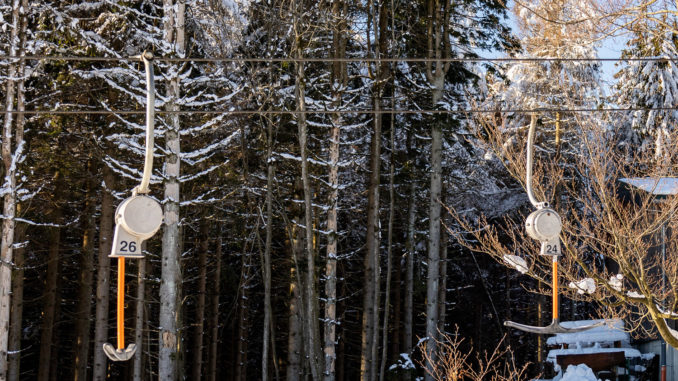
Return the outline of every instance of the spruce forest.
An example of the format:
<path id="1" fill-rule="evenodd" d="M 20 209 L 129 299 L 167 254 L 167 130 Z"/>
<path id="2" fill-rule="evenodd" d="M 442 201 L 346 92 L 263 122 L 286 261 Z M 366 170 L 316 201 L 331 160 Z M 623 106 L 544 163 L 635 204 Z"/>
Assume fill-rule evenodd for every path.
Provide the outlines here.
<path id="1" fill-rule="evenodd" d="M 538 201 L 547 201 L 560 216 L 560 320 L 620 318 L 636 339 L 661 338 L 678 349 L 678 258 L 652 256 L 660 229 L 668 252 L 678 249 L 678 240 L 671 239 L 678 199 L 623 186 L 628 179 L 678 176 L 678 8 L 668 0 L 162 0 L 3 0 L 0 4 L 0 82 L 2 234 L 0 244 L 0 380 L 324 380 L 527 380 L 544 374 L 545 337 L 504 326 L 506 320 L 544 327 L 551 322 L 552 256 L 539 255 L 541 245 L 525 232 L 525 218 L 533 211 L 531 186 Z M 134 194 L 143 176 L 146 138 L 147 76 L 141 56 L 147 52 L 154 72 L 154 156 L 148 196 L 162 206 L 162 227 L 140 246 L 143 258 L 111 258 L 118 205 Z M 121 342 L 120 328 L 131 359 L 111 362 L 102 347 Z M 526 156 L 529 126 L 536 127 L 533 174 Z"/>

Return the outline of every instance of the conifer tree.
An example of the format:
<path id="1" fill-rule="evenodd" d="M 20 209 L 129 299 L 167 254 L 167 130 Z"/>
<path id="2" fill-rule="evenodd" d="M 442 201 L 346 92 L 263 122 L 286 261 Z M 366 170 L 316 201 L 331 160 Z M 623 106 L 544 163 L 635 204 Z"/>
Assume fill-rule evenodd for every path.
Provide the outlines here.
<path id="1" fill-rule="evenodd" d="M 675 60 L 678 55 L 678 35 L 673 31 L 659 25 L 652 33 L 644 29 L 636 31 L 623 53 L 623 58 L 665 58 L 667 60 L 631 61 L 624 65 L 615 76 L 617 80 L 612 100 L 622 108 L 653 108 L 661 110 L 641 110 L 622 114 L 623 120 L 619 127 L 620 133 L 625 135 L 624 144 L 638 146 L 644 151 L 652 152 L 657 160 L 667 162 L 671 160 L 667 146 L 675 144 L 672 137 L 678 122 L 678 112 L 674 109 L 678 104 L 678 69 Z"/>

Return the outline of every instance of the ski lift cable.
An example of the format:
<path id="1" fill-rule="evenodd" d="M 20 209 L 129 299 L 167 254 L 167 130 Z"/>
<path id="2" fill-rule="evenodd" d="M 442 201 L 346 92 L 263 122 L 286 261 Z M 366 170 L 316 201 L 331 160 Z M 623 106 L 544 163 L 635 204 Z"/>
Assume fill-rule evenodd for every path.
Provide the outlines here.
<path id="1" fill-rule="evenodd" d="M 246 57 L 208 57 L 204 58 L 194 57 L 175 58 L 169 57 L 157 57 L 153 59 L 158 62 L 177 63 L 193 62 L 198 63 L 234 62 L 271 63 L 287 63 L 291 62 L 310 63 L 332 63 L 336 62 L 347 63 L 365 62 L 370 63 L 388 62 L 392 63 L 403 62 L 423 63 L 434 62 L 654 62 L 665 62 L 678 60 L 678 57 L 630 57 L 626 58 L 604 57 L 589 57 L 571 58 L 549 57 L 468 57 L 446 58 L 400 57 L 358 57 L 336 58 L 309 57 L 305 58 L 277 57 L 264 58 Z M 0 60 L 26 60 L 37 61 L 42 60 L 65 61 L 98 62 L 138 61 L 137 57 L 100 57 L 33 55 L 18 56 L 14 55 L 0 55 Z"/>
<path id="2" fill-rule="evenodd" d="M 154 114 L 165 115 L 203 115 L 218 114 L 241 115 L 293 115 L 326 114 L 375 114 L 396 115 L 401 114 L 405 115 L 420 114 L 533 114 L 536 109 L 459 109 L 455 110 L 427 109 L 404 109 L 390 110 L 386 109 L 378 110 L 361 109 L 321 110 L 233 110 L 226 109 L 222 110 L 201 110 L 190 109 L 186 110 L 157 110 Z M 146 111 L 142 110 L 0 110 L 0 114 L 48 115 L 145 115 Z M 610 108 L 573 108 L 569 109 L 559 108 L 539 109 L 539 111 L 550 113 L 556 112 L 565 113 L 593 113 L 616 112 L 657 111 L 678 111 L 678 106 L 674 107 L 632 107 Z"/>

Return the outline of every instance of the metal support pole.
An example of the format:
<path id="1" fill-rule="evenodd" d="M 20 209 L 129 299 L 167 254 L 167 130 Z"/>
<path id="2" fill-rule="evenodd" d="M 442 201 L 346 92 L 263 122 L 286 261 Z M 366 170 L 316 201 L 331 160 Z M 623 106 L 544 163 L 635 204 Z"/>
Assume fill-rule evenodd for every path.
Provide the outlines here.
<path id="1" fill-rule="evenodd" d="M 661 243 L 662 265 L 662 294 L 665 289 L 665 270 L 666 248 L 666 227 L 664 222 L 661 228 L 661 237 L 662 241 Z M 660 353 L 661 369 L 661 381 L 666 381 L 666 377 L 667 359 L 666 343 L 660 334 L 661 355 Z M 662 309 L 664 309 L 664 304 L 662 301 Z"/>

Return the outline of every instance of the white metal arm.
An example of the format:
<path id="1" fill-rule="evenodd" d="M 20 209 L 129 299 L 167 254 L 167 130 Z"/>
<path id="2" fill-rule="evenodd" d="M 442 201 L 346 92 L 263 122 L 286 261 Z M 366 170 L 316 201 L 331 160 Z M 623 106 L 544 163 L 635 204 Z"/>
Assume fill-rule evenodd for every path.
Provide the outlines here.
<path id="1" fill-rule="evenodd" d="M 145 156 L 144 168 L 141 183 L 134 191 L 135 194 L 146 194 L 150 192 L 149 185 L 152 172 L 153 164 L 154 136 L 155 95 L 154 76 L 152 60 L 153 60 L 153 54 L 149 52 L 144 52 L 140 57 L 144 63 L 146 75 L 147 102 L 146 109 L 146 133 Z"/>
<path id="2" fill-rule="evenodd" d="M 531 121 L 529 130 L 528 134 L 527 151 L 526 178 L 526 189 L 528 198 L 530 202 L 534 207 L 539 209 L 543 208 L 548 207 L 548 202 L 538 202 L 533 194 L 532 183 L 533 170 L 534 138 L 537 120 L 537 116 L 534 112 L 531 116 Z"/>

